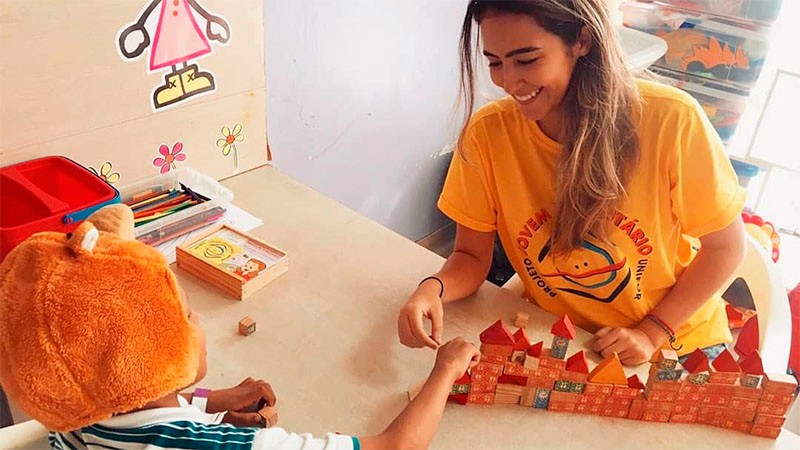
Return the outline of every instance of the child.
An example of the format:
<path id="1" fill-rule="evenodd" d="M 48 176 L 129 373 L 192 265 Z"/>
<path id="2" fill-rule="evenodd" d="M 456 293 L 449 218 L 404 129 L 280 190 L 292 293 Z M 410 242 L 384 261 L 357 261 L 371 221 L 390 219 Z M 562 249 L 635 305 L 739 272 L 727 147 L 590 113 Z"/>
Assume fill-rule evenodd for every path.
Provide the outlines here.
<path id="1" fill-rule="evenodd" d="M 470 0 L 461 32 L 462 91 L 469 120 L 463 131 L 437 206 L 457 224 L 455 250 L 438 273 L 423 280 L 398 314 L 398 335 L 407 347 L 437 347 L 444 323 L 442 304 L 469 296 L 482 284 L 491 265 L 495 232 L 524 287 L 527 299 L 557 315 L 567 314 L 578 325 L 597 334 L 592 348 L 604 356 L 617 353 L 624 365 L 643 364 L 658 348 L 672 347 L 683 356 L 700 347 L 713 356 L 731 339 L 720 289 L 744 258 L 744 230 L 740 214 L 746 200 L 719 136 L 696 100 L 676 88 L 634 78 L 627 68 L 608 16 L 606 0 Z M 473 111 L 477 54 L 495 84 L 509 95 Z M 425 330 L 425 320 L 431 321 L 431 337 Z M 472 39 L 480 35 L 480 48 Z"/>
<path id="2" fill-rule="evenodd" d="M 131 209 L 119 205 L 102 209 L 71 234 L 39 233 L 16 247 L 0 265 L 0 383 L 11 399 L 51 431 L 50 442 L 53 449 L 113 448 L 118 449 L 169 448 L 184 449 L 323 449 L 419 448 L 428 446 L 439 424 L 452 383 L 479 359 L 479 352 L 474 346 L 456 338 L 440 348 L 433 370 L 421 392 L 382 434 L 366 438 L 329 433 L 324 439 L 290 433 L 279 428 L 259 429 L 262 418 L 254 411 L 265 405 L 274 406 L 277 398 L 267 382 L 248 378 L 234 388 L 208 392 L 197 388 L 194 394 L 178 394 L 182 390 L 201 381 L 206 373 L 205 336 L 196 318 L 182 297 L 176 278 L 159 252 L 139 242 L 119 238 L 120 230 L 133 225 Z M 93 223 L 111 225 L 99 232 Z"/>

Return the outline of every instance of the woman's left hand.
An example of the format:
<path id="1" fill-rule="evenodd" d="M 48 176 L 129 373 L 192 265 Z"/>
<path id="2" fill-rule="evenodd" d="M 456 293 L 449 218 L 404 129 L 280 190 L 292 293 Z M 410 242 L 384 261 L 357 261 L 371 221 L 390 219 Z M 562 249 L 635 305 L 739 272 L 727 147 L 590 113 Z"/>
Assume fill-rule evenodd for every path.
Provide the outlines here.
<path id="1" fill-rule="evenodd" d="M 597 331 L 592 345 L 594 350 L 602 355 L 604 359 L 616 351 L 623 365 L 636 365 L 648 362 L 657 348 L 645 332 L 637 328 L 620 328 L 606 327 Z"/>

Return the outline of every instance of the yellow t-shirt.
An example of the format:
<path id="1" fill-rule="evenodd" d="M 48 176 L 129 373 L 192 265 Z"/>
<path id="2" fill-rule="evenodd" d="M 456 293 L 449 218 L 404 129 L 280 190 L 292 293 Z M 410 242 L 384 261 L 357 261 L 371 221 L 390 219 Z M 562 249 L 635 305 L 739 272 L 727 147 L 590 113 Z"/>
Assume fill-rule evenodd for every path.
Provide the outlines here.
<path id="1" fill-rule="evenodd" d="M 468 126 L 462 155 L 454 155 L 438 206 L 447 215 L 459 224 L 478 231 L 497 231 L 511 263 L 523 281 L 527 297 L 549 312 L 569 315 L 575 324 L 592 331 L 604 326 L 634 327 L 661 301 L 696 254 L 697 238 L 725 227 L 734 221 L 744 207 L 745 197 L 719 138 L 699 104 L 689 95 L 678 89 L 648 81 L 639 81 L 638 86 L 644 101 L 643 116 L 638 128 L 641 150 L 640 161 L 627 188 L 628 195 L 612 220 L 610 247 L 590 238 L 566 260 L 551 256 L 549 243 L 554 217 L 556 163 L 561 146 L 544 134 L 535 122 L 524 117 L 513 99 L 507 98 L 490 103 L 475 113 Z M 676 331 L 682 354 L 731 340 L 723 300 L 716 294 Z"/>

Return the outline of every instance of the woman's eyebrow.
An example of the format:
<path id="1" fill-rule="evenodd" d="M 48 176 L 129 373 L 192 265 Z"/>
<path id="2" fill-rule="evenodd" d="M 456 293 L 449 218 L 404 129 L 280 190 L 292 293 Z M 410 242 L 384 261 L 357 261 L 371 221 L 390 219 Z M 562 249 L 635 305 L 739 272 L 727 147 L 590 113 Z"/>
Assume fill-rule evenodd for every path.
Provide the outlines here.
<path id="1" fill-rule="evenodd" d="M 506 53 L 505 58 L 511 57 L 520 54 L 532 52 L 541 49 L 538 47 L 522 47 L 524 48 L 519 48 Z M 499 58 L 499 57 L 489 52 L 484 50 L 482 55 L 489 57 Z"/>

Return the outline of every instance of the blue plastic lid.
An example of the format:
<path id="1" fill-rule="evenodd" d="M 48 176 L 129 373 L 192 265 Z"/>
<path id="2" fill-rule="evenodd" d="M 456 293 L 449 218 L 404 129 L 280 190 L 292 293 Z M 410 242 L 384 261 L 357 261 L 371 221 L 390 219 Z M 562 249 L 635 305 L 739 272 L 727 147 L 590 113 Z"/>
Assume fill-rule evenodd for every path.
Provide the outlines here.
<path id="1" fill-rule="evenodd" d="M 731 160 L 732 165 L 737 175 L 748 177 L 753 177 L 759 174 L 761 169 L 759 167 L 736 160 Z"/>

